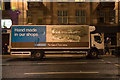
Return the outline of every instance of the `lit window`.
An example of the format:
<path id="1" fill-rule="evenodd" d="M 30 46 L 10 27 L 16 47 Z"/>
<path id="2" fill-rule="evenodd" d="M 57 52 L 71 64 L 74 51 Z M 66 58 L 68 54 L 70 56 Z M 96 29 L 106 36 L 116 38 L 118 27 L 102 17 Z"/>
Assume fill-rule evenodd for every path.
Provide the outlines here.
<path id="1" fill-rule="evenodd" d="M 4 28 L 10 28 L 12 24 L 12 20 L 10 19 L 2 19 L 1 22 L 1 27 Z"/>

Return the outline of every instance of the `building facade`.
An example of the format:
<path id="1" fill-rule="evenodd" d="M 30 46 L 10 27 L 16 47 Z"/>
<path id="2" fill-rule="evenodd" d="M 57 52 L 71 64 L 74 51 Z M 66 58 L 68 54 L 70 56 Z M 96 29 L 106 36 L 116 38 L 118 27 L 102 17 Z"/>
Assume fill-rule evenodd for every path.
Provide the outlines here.
<path id="1" fill-rule="evenodd" d="M 118 41 L 119 36 L 118 31 L 117 33 L 116 29 L 118 25 L 118 17 L 117 6 L 115 2 L 42 2 L 37 3 L 35 2 L 29 2 L 28 4 L 29 8 L 28 11 L 27 24 L 32 23 L 30 24 L 36 25 L 40 24 L 51 25 L 93 25 L 99 28 L 98 32 L 100 33 L 104 33 L 104 38 L 109 37 L 111 38 L 111 44 L 114 47 L 119 44 L 119 39 Z M 111 30 L 113 29 L 115 29 L 116 30 Z M 108 30 L 109 28 L 110 30 Z"/>
<path id="2" fill-rule="evenodd" d="M 22 0 L 10 0 L 7 2 L 5 2 L 2 0 L 2 19 L 11 19 L 12 20 L 12 24 L 15 25 L 19 25 L 17 24 L 23 25 L 21 24 L 26 24 L 26 19 L 27 15 L 26 17 L 27 5 L 26 1 L 28 0 L 23 0 L 23 2 L 19 2 Z"/>
<path id="3" fill-rule="evenodd" d="M 111 42 L 112 46 L 120 46 L 120 32 L 118 29 L 120 21 L 120 3 L 118 2 L 31 2 L 27 0 L 23 0 L 23 2 L 21 2 L 18 0 L 10 0 L 10 2 L 3 2 L 2 5 L 2 18 L 5 19 L 11 19 L 13 23 L 13 25 L 89 25 L 96 26 L 99 33 L 104 33 L 104 38 L 109 37 L 111 38 Z"/>
<path id="4" fill-rule="evenodd" d="M 28 22 L 26 23 L 31 23 L 35 25 L 36 24 L 54 24 L 52 25 L 59 24 L 90 24 L 90 3 L 85 2 L 83 3 L 66 2 L 43 2 L 43 3 L 41 2 L 37 3 L 29 2 L 28 18 Z"/>

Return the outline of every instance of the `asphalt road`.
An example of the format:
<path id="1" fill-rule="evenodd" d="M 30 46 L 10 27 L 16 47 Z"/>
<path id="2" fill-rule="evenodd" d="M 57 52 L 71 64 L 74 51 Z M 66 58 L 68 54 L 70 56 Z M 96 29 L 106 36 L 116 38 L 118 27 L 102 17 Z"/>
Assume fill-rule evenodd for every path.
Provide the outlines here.
<path id="1" fill-rule="evenodd" d="M 7 58 L 3 59 L 2 70 L 2 77 L 5 78 L 120 78 L 119 73 L 119 66 L 120 66 L 118 62 L 119 62 L 118 58 L 113 56 L 108 56 L 110 57 L 103 57 L 100 59 L 87 59 L 84 57 L 72 57 L 74 58 L 68 57 L 63 58 L 65 57 L 50 58 L 52 57 L 41 59 L 43 60 L 35 61 L 37 60 L 32 60 L 28 58 Z"/>

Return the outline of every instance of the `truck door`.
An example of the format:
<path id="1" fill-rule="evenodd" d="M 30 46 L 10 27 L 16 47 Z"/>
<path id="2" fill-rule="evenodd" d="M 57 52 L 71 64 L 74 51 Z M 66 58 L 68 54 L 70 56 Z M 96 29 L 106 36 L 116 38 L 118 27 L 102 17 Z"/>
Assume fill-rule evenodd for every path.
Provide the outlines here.
<path id="1" fill-rule="evenodd" d="M 98 49 L 104 49 L 104 35 L 102 34 L 97 33 L 95 34 L 91 34 L 91 45 L 92 47 L 96 47 Z"/>

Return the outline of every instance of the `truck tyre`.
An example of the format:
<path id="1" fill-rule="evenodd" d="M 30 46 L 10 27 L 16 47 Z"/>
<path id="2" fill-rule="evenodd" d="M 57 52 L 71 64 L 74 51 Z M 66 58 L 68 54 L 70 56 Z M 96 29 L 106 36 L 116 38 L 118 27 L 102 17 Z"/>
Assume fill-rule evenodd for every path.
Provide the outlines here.
<path id="1" fill-rule="evenodd" d="M 33 59 L 37 59 L 38 60 L 42 59 L 44 55 L 44 51 L 33 51 L 31 57 Z"/>
<path id="2" fill-rule="evenodd" d="M 90 58 L 98 58 L 98 54 L 99 54 L 98 50 L 94 49 L 90 49 L 92 50 L 88 51 L 88 53 L 87 57 Z"/>

